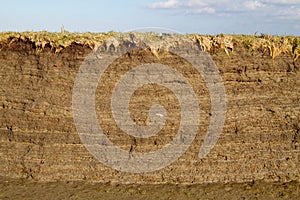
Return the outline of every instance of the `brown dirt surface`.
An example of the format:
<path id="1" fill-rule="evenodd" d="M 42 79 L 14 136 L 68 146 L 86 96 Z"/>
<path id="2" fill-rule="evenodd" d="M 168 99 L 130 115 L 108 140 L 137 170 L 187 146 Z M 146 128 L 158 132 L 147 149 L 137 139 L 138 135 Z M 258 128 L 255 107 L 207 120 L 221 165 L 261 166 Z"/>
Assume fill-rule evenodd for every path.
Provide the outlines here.
<path id="1" fill-rule="evenodd" d="M 43 183 L 26 180 L 15 180 L 4 178 L 0 178 L 0 199 L 3 200 L 9 199 L 22 200 L 29 199 L 27 200 L 43 199 L 47 200 L 58 199 L 79 199 L 91 200 L 98 199 L 113 200 L 117 199 L 128 200 L 136 199 L 151 200 L 153 199 L 166 200 L 176 199 L 181 200 L 189 199 L 193 200 L 210 199 L 230 200 L 235 199 L 258 199 L 262 200 L 279 199 L 297 200 L 300 196 L 300 183 L 295 181 L 284 183 L 277 182 L 271 183 L 262 182 L 232 183 L 220 184 L 222 183 L 209 184 L 179 185 L 181 184 L 138 185 L 134 184 L 126 185 L 121 184 L 101 183 L 77 182 L 53 182 Z"/>

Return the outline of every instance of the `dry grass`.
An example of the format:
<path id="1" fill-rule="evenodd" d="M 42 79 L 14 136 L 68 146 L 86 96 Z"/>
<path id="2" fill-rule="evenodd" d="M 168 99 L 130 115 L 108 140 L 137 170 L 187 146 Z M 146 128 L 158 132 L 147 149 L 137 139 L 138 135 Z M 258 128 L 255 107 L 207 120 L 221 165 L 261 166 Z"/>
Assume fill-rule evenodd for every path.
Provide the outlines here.
<path id="1" fill-rule="evenodd" d="M 270 57 L 273 59 L 281 54 L 290 54 L 294 58 L 294 62 L 299 56 L 300 52 L 300 37 L 294 36 L 275 36 L 267 35 L 263 34 L 259 36 L 255 35 L 225 35 L 221 34 L 216 36 L 191 35 L 190 35 L 192 39 L 199 43 L 206 51 L 211 51 L 215 49 L 224 49 L 224 50 L 228 56 L 231 53 L 229 52 L 234 50 L 234 43 L 238 43 L 242 44 L 244 48 L 248 49 L 250 51 L 254 51 L 269 52 Z"/>
<path id="2" fill-rule="evenodd" d="M 189 34 L 187 37 L 199 43 L 205 51 L 211 52 L 217 49 L 223 49 L 228 56 L 234 49 L 234 43 L 240 43 L 245 48 L 250 51 L 255 51 L 268 52 L 271 58 L 273 59 L 281 54 L 290 54 L 295 61 L 299 57 L 300 51 L 300 36 L 274 36 L 262 34 L 258 36 L 259 35 L 225 35 L 221 34 L 216 36 L 212 36 L 193 34 Z M 4 32 L 0 33 L 0 42 L 5 42 L 10 44 L 16 41 L 20 40 L 33 42 L 38 50 L 43 49 L 47 44 L 57 52 L 74 43 L 85 45 L 93 48 L 104 41 L 107 37 L 114 36 L 118 37 L 119 34 L 113 32 L 105 33 L 72 33 L 68 32 L 60 33 L 56 33 L 43 31 L 41 32 L 24 32 L 20 33 L 16 32 Z M 157 37 L 151 36 L 151 41 Z"/>
<path id="3" fill-rule="evenodd" d="M 103 42 L 108 37 L 113 35 L 113 32 L 107 33 L 69 33 L 71 32 L 58 33 L 42 31 L 43 32 L 21 32 L 23 33 L 15 32 L 0 32 L 0 42 L 5 42 L 11 44 L 18 40 L 27 41 L 33 42 L 38 50 L 44 49 L 46 45 L 48 45 L 57 52 L 69 46 L 73 43 L 81 44 L 88 46 L 92 48 Z"/>
<path id="4" fill-rule="evenodd" d="M 233 41 L 232 36 L 228 35 L 224 35 L 222 34 L 215 36 L 209 36 L 197 35 L 193 34 L 192 36 L 191 34 L 192 39 L 197 42 L 202 46 L 204 50 L 209 52 L 215 49 L 223 49 L 226 53 L 228 56 L 230 51 L 233 51 Z"/>

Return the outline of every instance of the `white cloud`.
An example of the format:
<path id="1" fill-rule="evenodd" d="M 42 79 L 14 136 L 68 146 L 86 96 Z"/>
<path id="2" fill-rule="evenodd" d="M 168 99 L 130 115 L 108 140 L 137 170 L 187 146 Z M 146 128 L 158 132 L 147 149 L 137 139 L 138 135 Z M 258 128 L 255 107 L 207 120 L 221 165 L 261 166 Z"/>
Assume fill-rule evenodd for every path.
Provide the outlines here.
<path id="1" fill-rule="evenodd" d="M 187 0 L 184 4 L 189 7 L 200 6 L 206 6 L 207 4 L 205 1 L 201 0 Z"/>
<path id="2" fill-rule="evenodd" d="M 166 1 L 160 2 L 155 2 L 149 5 L 150 8 L 162 8 L 166 9 L 175 8 L 179 6 L 180 5 L 178 1 L 176 0 L 170 0 Z"/>
<path id="3" fill-rule="evenodd" d="M 153 3 L 149 5 L 150 8 L 154 8 L 175 9 L 181 11 L 186 14 L 211 14 L 218 15 L 222 16 L 235 15 L 242 13 L 249 15 L 254 15 L 259 16 L 260 14 L 262 18 L 266 16 L 275 18 L 286 19 L 300 19 L 299 13 L 300 5 L 300 0 L 246 0 L 248 1 L 240 0 L 161 0 L 161 1 Z"/>
<path id="4" fill-rule="evenodd" d="M 188 13 L 197 14 L 213 14 L 217 11 L 213 8 L 209 7 L 202 7 L 204 8 L 195 9 L 190 12 L 186 12 Z"/>
<path id="5" fill-rule="evenodd" d="M 245 8 L 251 10 L 256 10 L 256 9 L 265 7 L 265 4 L 262 3 L 258 1 L 246 1 L 244 4 Z"/>
<path id="6" fill-rule="evenodd" d="M 242 0 L 165 0 L 167 1 L 163 1 L 155 2 L 149 5 L 150 8 L 155 8 L 176 9 L 183 9 L 188 10 L 193 12 L 197 11 L 201 11 L 198 13 L 215 13 L 215 11 L 221 12 L 226 11 L 231 11 L 252 10 L 264 7 L 264 4 L 260 1 L 246 1 L 246 2 Z"/>
<path id="7" fill-rule="evenodd" d="M 295 4 L 300 4 L 300 0 L 266 0 L 265 2 L 273 4 L 288 4 L 286 5 Z"/>
<path id="8" fill-rule="evenodd" d="M 279 10 L 277 14 L 278 18 L 283 19 L 287 19 L 300 20 L 300 9 L 296 9 L 291 7 L 283 10 Z"/>

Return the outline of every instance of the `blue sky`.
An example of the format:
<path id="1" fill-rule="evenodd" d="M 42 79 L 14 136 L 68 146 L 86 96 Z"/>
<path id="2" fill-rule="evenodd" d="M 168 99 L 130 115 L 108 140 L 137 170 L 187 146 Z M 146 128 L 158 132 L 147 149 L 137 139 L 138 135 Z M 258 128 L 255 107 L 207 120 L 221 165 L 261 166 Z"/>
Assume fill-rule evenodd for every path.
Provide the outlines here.
<path id="1" fill-rule="evenodd" d="M 162 27 L 176 30 L 182 33 L 190 33 L 213 34 L 223 33 L 238 34 L 242 33 L 247 34 L 261 33 L 287 35 L 300 35 L 300 0 L 199 0 L 109 0 L 105 1 L 97 0 L 54 0 L 50 1 L 32 0 L 26 0 L 24 1 L 18 0 L 1 1 L 0 22 L 0 31 L 39 31 L 43 30 L 60 32 L 60 28 L 63 24 L 66 30 L 74 32 L 84 32 L 89 31 L 94 32 L 125 31 L 141 27 Z"/>

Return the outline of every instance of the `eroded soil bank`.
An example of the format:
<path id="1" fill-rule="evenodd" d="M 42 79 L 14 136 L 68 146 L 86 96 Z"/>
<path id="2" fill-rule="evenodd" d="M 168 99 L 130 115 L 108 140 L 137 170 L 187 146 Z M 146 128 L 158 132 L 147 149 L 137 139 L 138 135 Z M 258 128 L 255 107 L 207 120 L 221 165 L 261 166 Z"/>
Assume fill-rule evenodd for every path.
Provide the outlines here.
<path id="1" fill-rule="evenodd" d="M 62 198 L 83 199 L 85 194 L 90 199 L 103 197 L 112 198 L 115 193 L 125 198 L 149 198 L 148 194 L 154 197 L 165 194 L 164 198 L 186 198 L 190 196 L 196 199 L 222 197 L 229 199 L 231 195 L 250 198 L 296 198 L 299 194 L 300 166 L 300 62 L 294 55 L 284 51 L 272 57 L 272 48 L 249 48 L 249 44 L 233 38 L 227 47 L 228 41 L 216 43 L 210 50 L 210 54 L 220 72 L 226 91 L 227 108 L 226 119 L 222 134 L 213 150 L 203 159 L 198 159 L 198 153 L 208 127 L 210 115 L 210 98 L 204 82 L 188 65 L 183 71 L 187 76 L 191 75 L 190 83 L 198 88 L 196 92 L 201 109 L 199 130 L 193 143 L 179 159 L 169 166 L 153 173 L 135 174 L 120 172 L 105 166 L 92 156 L 82 143 L 76 130 L 72 113 L 72 94 L 75 78 L 81 64 L 92 49 L 89 45 L 74 41 L 64 48 L 63 44 L 57 52 L 48 42 L 41 48 L 31 40 L 12 37 L 0 43 L 0 82 L 1 88 L 0 111 L 0 167 L 1 187 L 0 199 L 17 194 L 30 195 L 36 189 L 44 194 L 53 192 L 62 194 Z M 125 150 L 141 152 L 158 149 L 167 144 L 177 129 L 176 120 L 178 120 L 176 102 L 169 94 L 168 90 L 153 90 L 153 101 L 158 102 L 170 109 L 169 115 L 173 117 L 168 122 L 163 132 L 158 136 L 149 140 L 133 139 L 120 132 L 112 121 L 111 116 L 106 115 L 105 98 L 97 89 L 97 113 L 109 139 Z M 167 53 L 158 51 L 155 55 L 150 48 L 145 51 L 123 57 L 115 62 L 111 74 L 117 74 L 127 70 L 120 64 L 154 62 L 177 66 L 185 66 L 183 61 Z M 146 123 L 147 115 L 142 108 L 132 106 L 132 117 L 140 124 Z M 146 87 L 134 94 L 133 102 L 144 103 L 149 100 Z M 204 40 L 198 39 L 193 40 L 205 48 Z M 192 186 L 180 186 L 176 184 L 195 184 Z M 143 185 L 136 186 L 126 185 L 134 183 Z M 153 183 L 167 185 L 148 185 Z M 49 183 L 57 180 L 60 183 Z M 210 187 L 207 183 L 215 183 Z"/>

